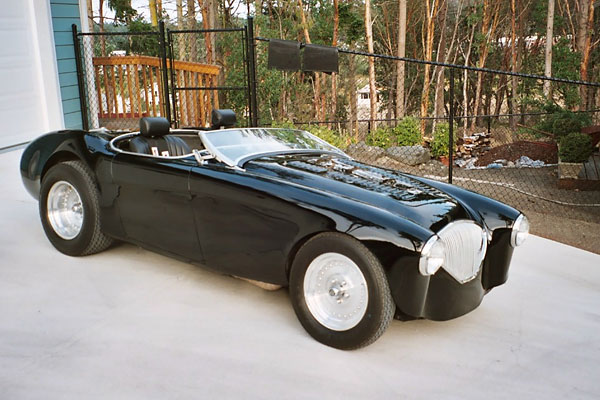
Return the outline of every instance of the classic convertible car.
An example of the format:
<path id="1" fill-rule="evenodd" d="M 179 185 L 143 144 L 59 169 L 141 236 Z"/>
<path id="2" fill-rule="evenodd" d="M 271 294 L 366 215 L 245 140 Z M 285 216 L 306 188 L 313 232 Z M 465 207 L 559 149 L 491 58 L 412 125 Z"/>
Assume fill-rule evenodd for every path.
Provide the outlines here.
<path id="1" fill-rule="evenodd" d="M 141 118 L 139 132 L 115 134 L 105 130 L 87 131 L 69 130 L 49 133 L 33 141 L 22 154 L 21 173 L 25 187 L 39 202 L 41 222 L 48 239 L 59 251 L 72 256 L 88 255 L 108 248 L 114 240 L 127 241 L 161 253 L 206 266 L 226 274 L 274 285 L 288 286 L 294 310 L 306 331 L 321 343 L 341 349 L 355 349 L 370 344 L 383 333 L 392 318 L 446 320 L 466 314 L 478 306 L 487 292 L 506 281 L 513 250 L 525 240 L 530 226 L 525 216 L 511 207 L 478 194 L 451 185 L 358 162 L 331 145 L 305 131 L 274 128 L 233 128 L 235 114 L 227 109 L 213 111 L 213 129 L 171 129 L 167 120 L 159 118 Z"/>

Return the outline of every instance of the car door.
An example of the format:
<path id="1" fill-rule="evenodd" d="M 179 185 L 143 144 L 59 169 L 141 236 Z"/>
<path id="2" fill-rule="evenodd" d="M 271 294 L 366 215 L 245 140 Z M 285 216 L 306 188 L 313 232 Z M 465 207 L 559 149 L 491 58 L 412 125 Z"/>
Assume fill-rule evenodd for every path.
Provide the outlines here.
<path id="1" fill-rule="evenodd" d="M 191 206 L 191 198 L 188 186 L 188 181 L 191 167 L 197 163 L 193 158 L 179 159 L 145 156 L 128 153 L 120 153 L 115 156 L 112 163 L 112 178 L 117 187 L 118 193 L 116 202 L 125 234 L 130 240 L 196 261 L 202 261 L 202 254 L 198 242 Z"/>
<path id="2" fill-rule="evenodd" d="M 213 159 L 204 165 L 193 167 L 190 176 L 190 189 L 192 196 L 192 206 L 200 243 L 207 266 L 229 274 L 274 283 L 286 283 L 285 267 L 288 253 L 298 236 L 301 228 L 297 225 L 296 208 L 281 199 L 268 194 L 268 186 L 274 183 L 248 174 L 244 171 L 229 168 Z"/>

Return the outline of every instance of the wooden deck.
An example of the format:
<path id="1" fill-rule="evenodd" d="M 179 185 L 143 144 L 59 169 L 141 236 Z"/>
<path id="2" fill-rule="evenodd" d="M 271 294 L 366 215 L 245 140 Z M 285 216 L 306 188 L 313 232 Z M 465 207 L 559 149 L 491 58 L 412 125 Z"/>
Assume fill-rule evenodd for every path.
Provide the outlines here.
<path id="1" fill-rule="evenodd" d="M 135 129 L 139 118 L 146 116 L 166 116 L 165 97 L 171 95 L 164 92 L 161 58 L 140 55 L 126 56 L 97 57 L 93 58 L 94 75 L 96 90 L 98 120 L 101 126 L 113 129 Z M 215 91 L 199 90 L 187 90 L 177 92 L 177 118 L 182 126 L 206 126 L 210 119 L 210 114 L 213 108 L 218 108 L 218 97 Z M 206 87 L 215 86 L 220 66 L 177 60 L 173 62 L 174 84 L 178 87 Z M 170 61 L 166 65 L 171 68 Z"/>

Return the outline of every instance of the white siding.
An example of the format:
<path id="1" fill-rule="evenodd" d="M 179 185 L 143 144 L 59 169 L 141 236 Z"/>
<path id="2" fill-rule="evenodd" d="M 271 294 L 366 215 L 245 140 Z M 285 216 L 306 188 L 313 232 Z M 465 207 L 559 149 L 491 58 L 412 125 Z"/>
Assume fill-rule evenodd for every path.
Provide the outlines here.
<path id="1" fill-rule="evenodd" d="M 0 41 L 2 48 L 0 55 L 0 122 L 0 149 L 28 141 L 48 131 L 62 128 L 64 124 L 62 114 L 50 16 L 47 0 L 2 1 L 2 14 L 0 14 Z"/>

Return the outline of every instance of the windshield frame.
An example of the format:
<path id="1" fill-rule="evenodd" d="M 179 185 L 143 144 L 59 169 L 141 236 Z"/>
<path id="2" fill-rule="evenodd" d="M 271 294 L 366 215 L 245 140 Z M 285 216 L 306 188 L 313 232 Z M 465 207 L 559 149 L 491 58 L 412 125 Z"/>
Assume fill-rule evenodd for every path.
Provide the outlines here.
<path id="1" fill-rule="evenodd" d="M 219 161 L 233 168 L 240 168 L 246 163 L 254 159 L 269 156 L 287 155 L 296 154 L 309 154 L 316 155 L 329 154 L 348 157 L 342 150 L 332 145 L 326 141 L 306 131 L 298 129 L 280 128 L 258 128 L 250 127 L 248 128 L 235 128 L 205 131 L 199 131 L 199 135 L 206 149 Z M 279 130 L 283 129 L 300 132 L 307 135 L 316 141 L 332 147 L 335 151 L 319 149 L 295 149 L 272 151 L 274 150 L 254 152 L 244 155 L 236 159 L 231 159 L 216 148 L 208 137 L 209 134 L 224 133 L 228 131 L 255 130 L 255 129 L 266 130 Z"/>

